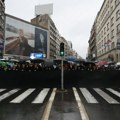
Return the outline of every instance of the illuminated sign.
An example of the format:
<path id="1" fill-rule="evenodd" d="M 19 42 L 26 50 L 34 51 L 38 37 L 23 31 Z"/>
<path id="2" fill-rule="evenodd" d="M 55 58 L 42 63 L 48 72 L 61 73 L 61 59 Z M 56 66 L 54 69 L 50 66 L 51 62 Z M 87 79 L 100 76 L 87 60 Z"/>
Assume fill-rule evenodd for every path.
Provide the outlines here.
<path id="1" fill-rule="evenodd" d="M 31 53 L 30 56 L 31 59 L 36 59 L 43 58 L 43 54 L 41 53 Z"/>

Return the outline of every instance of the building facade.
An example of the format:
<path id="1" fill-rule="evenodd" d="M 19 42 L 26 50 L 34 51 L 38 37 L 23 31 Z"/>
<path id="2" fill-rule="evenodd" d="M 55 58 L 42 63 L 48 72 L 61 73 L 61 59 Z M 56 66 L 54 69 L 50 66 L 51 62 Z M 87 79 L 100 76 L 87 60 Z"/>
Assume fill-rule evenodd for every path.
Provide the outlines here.
<path id="1" fill-rule="evenodd" d="M 117 62 L 120 61 L 120 0 L 104 0 L 104 1 L 95 21 L 96 23 L 96 38 L 97 54 L 97 58 L 98 60 L 102 59 L 103 61 L 103 59 L 109 61 L 113 61 Z"/>
<path id="2" fill-rule="evenodd" d="M 56 28 L 56 58 L 60 58 L 60 46 L 61 40 L 61 36 L 58 30 Z"/>
<path id="3" fill-rule="evenodd" d="M 49 33 L 48 36 L 48 54 L 47 58 L 49 59 L 60 58 L 60 43 L 62 42 L 64 43 L 65 55 L 66 57 L 68 54 L 69 46 L 67 40 L 63 37 L 61 36 L 53 21 L 48 14 L 43 14 L 45 15 L 41 15 L 34 17 L 36 18 L 31 19 L 31 23 L 42 27 L 47 29 Z"/>
<path id="4" fill-rule="evenodd" d="M 5 32 L 4 34 L 5 28 L 5 7 L 4 0 L 0 0 L 0 58 L 3 58 L 4 46 L 4 37 L 5 35 L 4 36 Z"/>
<path id="5" fill-rule="evenodd" d="M 92 61 L 95 61 L 97 58 L 97 54 L 96 41 L 96 23 L 94 23 L 91 30 L 89 41 L 88 40 L 89 46 L 89 50 L 88 59 Z"/>
<path id="6" fill-rule="evenodd" d="M 44 14 L 46 15 L 41 15 L 34 17 L 36 18 L 31 19 L 31 23 L 36 25 L 41 26 L 44 28 L 48 29 L 48 33 L 49 31 L 48 36 L 48 54 L 47 58 L 49 59 L 50 58 L 56 58 L 57 51 L 56 50 L 57 45 L 55 44 L 57 44 L 56 41 L 56 40 L 58 36 L 55 35 L 59 32 L 56 33 L 57 30 L 55 24 L 54 23 L 48 14 Z"/>

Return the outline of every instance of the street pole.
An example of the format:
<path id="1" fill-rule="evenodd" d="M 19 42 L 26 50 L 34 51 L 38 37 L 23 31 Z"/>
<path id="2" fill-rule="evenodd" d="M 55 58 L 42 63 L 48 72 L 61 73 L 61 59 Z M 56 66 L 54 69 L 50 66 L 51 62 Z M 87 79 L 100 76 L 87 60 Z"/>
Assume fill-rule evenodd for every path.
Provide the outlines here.
<path id="1" fill-rule="evenodd" d="M 63 61 L 63 57 L 61 57 L 61 90 L 64 90 L 64 78 L 63 80 L 64 76 L 64 72 Z"/>

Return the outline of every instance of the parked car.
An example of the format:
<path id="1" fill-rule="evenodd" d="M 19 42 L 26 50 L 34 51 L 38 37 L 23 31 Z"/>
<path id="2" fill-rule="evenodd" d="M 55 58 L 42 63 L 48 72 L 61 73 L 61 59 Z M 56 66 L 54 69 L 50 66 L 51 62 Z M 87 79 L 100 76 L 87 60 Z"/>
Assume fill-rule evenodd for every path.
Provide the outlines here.
<path id="1" fill-rule="evenodd" d="M 105 64 L 106 66 L 108 62 L 104 60 L 101 60 L 95 63 L 98 68 L 103 68 Z"/>
<path id="2" fill-rule="evenodd" d="M 108 62 L 107 63 L 100 66 L 98 67 L 101 69 L 110 70 L 115 69 L 115 66 L 116 62 L 110 61 Z"/>
<path id="3" fill-rule="evenodd" d="M 120 62 L 118 62 L 115 64 L 115 68 L 118 69 L 120 68 Z"/>

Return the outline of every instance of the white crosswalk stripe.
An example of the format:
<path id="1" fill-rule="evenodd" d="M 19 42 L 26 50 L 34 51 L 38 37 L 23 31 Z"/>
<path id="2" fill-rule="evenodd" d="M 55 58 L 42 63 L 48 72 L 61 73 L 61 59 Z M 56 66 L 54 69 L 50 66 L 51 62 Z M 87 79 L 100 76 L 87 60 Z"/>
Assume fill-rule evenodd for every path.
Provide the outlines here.
<path id="1" fill-rule="evenodd" d="M 30 93 L 31 95 L 32 93 L 33 92 L 37 89 L 33 88 L 30 88 L 28 89 L 14 98 L 13 97 L 13 101 L 12 99 L 9 103 L 20 103 L 28 97 L 29 97 Z M 50 90 L 50 88 L 45 88 L 43 89 L 39 92 L 39 93 L 34 99 L 32 102 L 32 104 L 39 103 L 39 104 L 44 102 L 45 99 L 47 95 Z M 14 89 L 5 93 L 0 96 L 0 101 L 4 100 L 4 99 L 9 97 L 15 93 L 19 90 L 21 89 Z M 8 90 L 6 89 L 1 88 L 0 91 L 1 92 L 5 90 Z"/>
<path id="2" fill-rule="evenodd" d="M 32 93 L 35 89 L 29 89 L 27 90 L 16 98 L 9 102 L 12 103 L 20 103 L 21 102 Z"/>
<path id="3" fill-rule="evenodd" d="M 32 103 L 43 103 L 44 100 L 48 93 L 50 89 L 48 88 L 44 89 L 38 94 L 38 95 Z"/>
<path id="4" fill-rule="evenodd" d="M 51 88 L 44 88 L 39 92 L 37 91 L 36 93 L 36 88 L 30 88 L 26 90 L 25 89 L 22 93 L 18 93 L 23 89 L 16 89 L 10 90 L 6 92 L 5 90 L 8 90 L 4 88 L 1 88 L 0 91 L 2 95 L 0 95 L 0 102 L 3 101 L 3 103 L 5 99 L 8 99 L 9 103 L 20 103 L 24 100 L 26 99 L 31 95 L 30 99 L 34 101 L 31 102 L 31 104 L 39 104 L 43 103 L 48 94 L 51 94 L 50 89 Z M 102 98 L 110 104 L 119 104 L 120 101 L 116 101 L 120 99 L 116 99 L 112 97 L 116 97 L 115 96 L 120 98 L 120 92 L 111 88 L 107 88 L 105 89 L 111 93 L 111 95 L 107 95 L 109 94 L 107 93 L 101 89 L 99 88 L 93 88 L 89 89 L 85 88 L 79 88 L 79 91 L 77 91 L 82 93 L 80 95 L 79 93 L 79 97 L 82 98 L 84 97 L 86 99 L 87 103 L 94 104 L 99 104 L 102 99 L 100 101 L 98 96 L 99 95 L 101 98 Z M 16 92 L 16 97 L 12 96 L 15 98 L 10 98 L 10 99 L 9 101 L 9 97 L 15 94 Z M 2 91 L 5 91 L 5 93 L 2 93 Z M 33 94 L 31 93 L 35 92 L 35 94 Z M 35 97 L 34 95 L 37 93 L 37 94 Z M 92 90 L 93 92 L 90 91 Z M 98 94 L 98 95 L 95 95 L 97 94 Z M 82 94 L 82 97 L 81 95 Z"/>
<path id="5" fill-rule="evenodd" d="M 98 102 L 92 94 L 85 88 L 80 88 L 81 91 L 83 95 L 89 104 L 90 103 L 98 103 Z"/>
<path id="6" fill-rule="evenodd" d="M 18 91 L 20 90 L 18 89 L 14 89 L 0 96 L 0 101 L 1 101 L 8 97 L 12 95 Z"/>
<path id="7" fill-rule="evenodd" d="M 115 95 L 119 97 L 120 97 L 120 92 L 117 91 L 110 88 L 108 88 L 106 89 Z"/>
<path id="8" fill-rule="evenodd" d="M 0 89 L 0 92 L 2 92 L 6 90 L 7 89 Z"/>
<path id="9" fill-rule="evenodd" d="M 118 101 L 114 99 L 106 93 L 105 92 L 98 88 L 94 88 L 95 91 L 104 99 L 109 103 L 112 104 L 119 104 L 119 102 Z"/>

